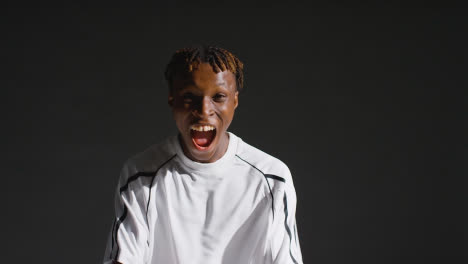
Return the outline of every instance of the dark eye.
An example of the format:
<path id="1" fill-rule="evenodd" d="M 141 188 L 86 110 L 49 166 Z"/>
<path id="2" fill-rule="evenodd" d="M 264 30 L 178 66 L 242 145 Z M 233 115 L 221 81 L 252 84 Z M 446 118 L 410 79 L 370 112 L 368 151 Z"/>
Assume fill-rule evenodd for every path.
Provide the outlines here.
<path id="1" fill-rule="evenodd" d="M 193 101 L 194 95 L 192 93 L 188 92 L 189 93 L 184 93 L 182 96 L 184 103 L 191 103 Z"/>
<path id="2" fill-rule="evenodd" d="M 217 102 L 222 102 L 226 100 L 226 95 L 219 93 L 217 94 L 212 98 Z"/>

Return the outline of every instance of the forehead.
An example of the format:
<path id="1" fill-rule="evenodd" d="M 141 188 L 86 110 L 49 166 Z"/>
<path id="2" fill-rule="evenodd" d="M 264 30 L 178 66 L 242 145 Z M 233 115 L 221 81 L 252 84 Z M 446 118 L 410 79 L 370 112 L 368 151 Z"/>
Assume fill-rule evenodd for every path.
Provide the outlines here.
<path id="1" fill-rule="evenodd" d="M 180 73 L 175 75 L 173 81 L 173 87 L 177 89 L 185 88 L 189 86 L 199 88 L 221 87 L 225 87 L 229 89 L 236 89 L 236 82 L 235 77 L 233 73 L 229 71 L 221 71 L 217 73 L 215 72 L 210 64 L 206 63 L 200 63 L 198 67 L 191 72 L 184 73 Z"/>

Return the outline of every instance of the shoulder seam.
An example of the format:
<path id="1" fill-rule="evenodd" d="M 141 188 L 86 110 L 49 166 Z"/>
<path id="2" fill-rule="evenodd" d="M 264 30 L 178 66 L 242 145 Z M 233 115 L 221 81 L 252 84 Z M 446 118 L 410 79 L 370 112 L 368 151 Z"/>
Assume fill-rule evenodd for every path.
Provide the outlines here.
<path id="1" fill-rule="evenodd" d="M 273 220 L 274 218 L 274 198 L 273 193 L 271 189 L 270 183 L 269 183 L 267 178 L 270 178 L 275 179 L 284 182 L 286 181 L 282 178 L 278 176 L 269 174 L 266 174 L 255 166 L 249 162 L 242 158 L 237 154 L 235 154 L 235 156 L 255 169 L 261 173 L 264 177 L 266 182 L 269 189 L 272 200 L 272 210 Z"/>
<path id="2" fill-rule="evenodd" d="M 151 182 L 149 186 L 149 193 L 146 211 L 146 220 L 148 217 L 148 209 L 150 201 L 151 195 L 151 190 L 152 184 L 159 170 L 165 165 L 175 158 L 178 155 L 176 154 L 170 157 L 170 158 L 160 165 L 156 171 L 146 172 L 138 172 L 128 178 L 127 183 L 118 190 L 120 194 L 128 189 L 129 184 L 134 181 L 140 177 L 152 177 Z M 120 225 L 125 219 L 127 215 L 127 208 L 124 203 L 122 215 L 115 222 L 115 229 L 112 238 L 111 251 L 111 260 L 112 258 L 112 254 L 114 246 L 114 241 L 117 246 L 117 250 L 116 252 L 115 259 L 117 259 L 119 254 L 120 248 L 118 245 L 118 232 Z"/>
<path id="3" fill-rule="evenodd" d="M 154 180 L 158 172 L 161 168 L 172 160 L 178 155 L 176 154 L 170 157 L 170 158 L 160 165 L 153 175 L 149 186 L 149 193 L 147 205 L 146 212 L 146 219 L 148 216 L 148 212 L 151 196 L 151 190 L 153 183 Z"/>
<path id="4" fill-rule="evenodd" d="M 251 163 L 242 158 L 237 154 L 234 155 L 236 156 L 240 159 L 254 168 L 266 177 L 269 178 L 280 181 L 285 183 L 286 182 L 285 178 L 272 174 L 267 174 L 263 172 L 263 171 L 259 169 Z"/>

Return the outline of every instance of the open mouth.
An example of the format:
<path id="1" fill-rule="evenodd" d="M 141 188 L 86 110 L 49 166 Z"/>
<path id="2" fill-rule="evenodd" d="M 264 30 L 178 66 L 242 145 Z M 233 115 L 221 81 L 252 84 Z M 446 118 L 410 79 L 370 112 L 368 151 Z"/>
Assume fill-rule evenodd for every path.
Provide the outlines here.
<path id="1" fill-rule="evenodd" d="M 197 149 L 201 150 L 205 150 L 206 149 L 210 146 L 214 139 L 216 135 L 216 129 L 214 126 L 210 125 L 191 125 L 190 130 L 192 141 L 197 148 Z"/>

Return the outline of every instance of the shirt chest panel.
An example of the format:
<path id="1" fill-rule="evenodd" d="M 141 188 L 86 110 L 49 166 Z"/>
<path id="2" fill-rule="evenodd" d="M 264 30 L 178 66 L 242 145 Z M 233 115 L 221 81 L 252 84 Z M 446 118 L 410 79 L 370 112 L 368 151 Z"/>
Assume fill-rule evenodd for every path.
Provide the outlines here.
<path id="1" fill-rule="evenodd" d="M 152 210 L 156 210 L 158 216 L 154 222 L 150 223 L 155 229 L 154 237 L 164 238 L 164 241 L 172 241 L 172 243 L 154 245 L 156 254 L 173 258 L 177 256 L 184 259 L 219 259 L 231 249 L 238 252 L 240 247 L 247 241 L 258 241 L 260 233 L 255 233 L 248 230 L 256 230 L 260 232 L 264 229 L 271 210 L 271 204 L 265 179 L 256 174 L 252 175 L 249 169 L 239 168 L 235 171 L 217 178 L 176 172 L 161 177 L 154 187 L 155 200 L 152 204 Z"/>

